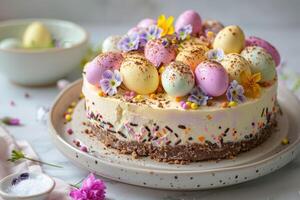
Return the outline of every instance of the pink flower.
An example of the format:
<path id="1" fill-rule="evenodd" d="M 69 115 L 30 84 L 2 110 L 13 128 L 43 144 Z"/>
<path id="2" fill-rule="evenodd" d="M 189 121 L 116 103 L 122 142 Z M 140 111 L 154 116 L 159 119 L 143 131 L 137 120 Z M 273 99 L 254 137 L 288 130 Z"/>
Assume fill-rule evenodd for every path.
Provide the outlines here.
<path id="1" fill-rule="evenodd" d="M 70 193 L 70 197 L 74 200 L 104 200 L 105 198 L 105 192 L 106 188 L 105 184 L 102 180 L 96 179 L 94 175 L 91 173 L 83 182 L 82 187 L 78 189 L 77 188 L 72 190 Z"/>

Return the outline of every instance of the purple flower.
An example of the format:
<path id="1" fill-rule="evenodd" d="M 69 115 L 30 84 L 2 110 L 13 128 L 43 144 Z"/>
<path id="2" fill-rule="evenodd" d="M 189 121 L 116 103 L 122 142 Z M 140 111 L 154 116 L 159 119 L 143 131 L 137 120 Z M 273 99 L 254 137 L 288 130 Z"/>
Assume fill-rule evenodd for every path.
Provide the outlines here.
<path id="1" fill-rule="evenodd" d="M 227 96 L 228 101 L 233 101 L 239 103 L 245 102 L 246 98 L 244 95 L 244 90 L 243 86 L 239 85 L 237 81 L 235 80 L 233 80 L 230 84 L 228 88 L 226 94 L 226 98 Z"/>
<path id="2" fill-rule="evenodd" d="M 117 93 L 117 87 L 121 85 L 122 81 L 122 77 L 119 71 L 115 69 L 113 73 L 111 70 L 107 70 L 103 73 L 102 78 L 100 81 L 100 84 L 101 88 L 104 93 L 110 95 L 108 96 L 112 96 Z"/>
<path id="3" fill-rule="evenodd" d="M 106 188 L 105 184 L 102 180 L 96 179 L 94 175 L 91 173 L 83 182 L 82 187 L 78 189 L 77 188 L 72 190 L 70 193 L 70 197 L 74 200 L 104 200 L 105 198 L 105 192 Z"/>
<path id="4" fill-rule="evenodd" d="M 213 98 L 209 96 L 204 93 L 200 88 L 196 87 L 194 87 L 190 93 L 190 96 L 188 97 L 188 101 L 198 104 L 199 106 L 203 106 L 208 104 L 207 103 L 209 99 L 211 99 Z"/>
<path id="5" fill-rule="evenodd" d="M 190 24 L 187 25 L 179 29 L 177 33 L 177 39 L 180 40 L 184 40 L 188 38 L 192 32 L 192 25 Z"/>
<path id="6" fill-rule="evenodd" d="M 124 95 L 124 99 L 127 101 L 131 101 L 136 95 L 137 94 L 133 91 L 126 91 Z"/>
<path id="7" fill-rule="evenodd" d="M 213 49 L 208 51 L 207 54 L 208 59 L 213 60 L 215 60 L 219 62 L 223 60 L 224 56 L 225 55 L 223 50 L 218 48 L 219 49 Z"/>
<path id="8" fill-rule="evenodd" d="M 6 124 L 4 125 L 13 126 L 20 126 L 21 124 L 20 119 L 17 118 L 5 117 L 2 119 L 1 118 L 2 123 Z"/>
<path id="9" fill-rule="evenodd" d="M 139 48 L 140 38 L 139 34 L 135 32 L 129 35 L 124 36 L 119 42 L 118 45 L 119 49 L 126 52 L 134 50 L 137 50 Z"/>
<path id="10" fill-rule="evenodd" d="M 153 40 L 157 39 L 161 37 L 162 29 L 155 25 L 151 25 L 151 26 L 140 34 L 140 41 L 141 45 L 142 45 L 146 44 L 149 40 Z"/>

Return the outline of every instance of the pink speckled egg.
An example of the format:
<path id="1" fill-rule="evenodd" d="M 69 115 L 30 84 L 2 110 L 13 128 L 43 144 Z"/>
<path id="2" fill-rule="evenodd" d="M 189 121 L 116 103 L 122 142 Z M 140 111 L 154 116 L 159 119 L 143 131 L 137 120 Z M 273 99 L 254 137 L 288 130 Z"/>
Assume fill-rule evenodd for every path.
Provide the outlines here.
<path id="1" fill-rule="evenodd" d="M 229 77 L 226 71 L 223 66 L 219 63 L 215 61 L 204 61 L 198 65 L 195 71 L 196 81 L 199 88 L 208 95 L 211 96 L 215 97 L 223 95 L 226 91 L 229 83 Z"/>
<path id="2" fill-rule="evenodd" d="M 280 55 L 276 48 L 273 45 L 266 41 L 258 37 L 253 36 L 249 36 L 251 37 L 246 38 L 246 47 L 249 46 L 258 46 L 263 48 L 264 49 L 271 55 L 275 62 L 275 63 L 277 67 L 280 63 L 280 59 L 281 61 Z"/>
<path id="3" fill-rule="evenodd" d="M 146 18 L 142 20 L 137 24 L 138 29 L 139 28 L 147 28 L 152 25 L 155 25 L 157 23 L 156 20 L 150 18 Z"/>
<path id="4" fill-rule="evenodd" d="M 192 34 L 195 35 L 201 32 L 202 21 L 200 16 L 196 11 L 190 10 L 188 10 L 184 12 L 177 18 L 175 25 L 175 31 L 178 32 L 179 30 L 187 25 L 191 24 L 193 29 L 192 30 Z"/>
<path id="5" fill-rule="evenodd" d="M 146 43 L 145 50 L 145 56 L 151 63 L 157 67 L 158 67 L 162 64 L 166 65 L 168 64 L 176 58 L 177 51 L 175 46 L 173 44 L 169 44 L 169 42 L 165 39 L 159 38 L 161 39 L 151 40 Z"/>
<path id="6" fill-rule="evenodd" d="M 86 78 L 89 83 L 94 85 L 98 85 L 100 80 L 101 80 L 103 72 L 107 70 L 112 70 L 119 69 L 123 60 L 123 57 L 121 53 L 113 52 L 106 52 L 108 53 L 103 53 L 94 58 L 91 62 L 87 64 L 85 72 L 86 72 Z"/>

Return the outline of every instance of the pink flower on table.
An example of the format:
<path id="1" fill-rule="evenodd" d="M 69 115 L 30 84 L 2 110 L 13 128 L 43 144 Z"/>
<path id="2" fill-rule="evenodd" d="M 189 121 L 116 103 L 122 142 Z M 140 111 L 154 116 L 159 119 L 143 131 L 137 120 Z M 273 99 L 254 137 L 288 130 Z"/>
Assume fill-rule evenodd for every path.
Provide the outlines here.
<path id="1" fill-rule="evenodd" d="M 74 200 L 104 200 L 105 198 L 105 192 L 106 188 L 105 184 L 102 180 L 98 179 L 96 179 L 94 175 L 91 173 L 83 182 L 82 187 L 77 189 L 77 188 L 72 190 L 70 193 L 70 197 Z"/>

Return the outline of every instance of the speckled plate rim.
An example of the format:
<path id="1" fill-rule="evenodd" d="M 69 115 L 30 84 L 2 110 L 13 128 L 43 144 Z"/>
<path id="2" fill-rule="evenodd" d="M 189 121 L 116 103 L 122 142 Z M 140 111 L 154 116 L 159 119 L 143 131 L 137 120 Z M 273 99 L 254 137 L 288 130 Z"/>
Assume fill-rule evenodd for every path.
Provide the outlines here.
<path id="1" fill-rule="evenodd" d="M 257 167 L 257 166 L 262 165 L 278 157 L 282 157 L 285 153 L 286 154 L 290 152 L 298 153 L 300 141 L 300 136 L 285 148 L 280 151 L 262 160 L 258 161 L 248 164 L 244 164 L 236 166 L 232 166 L 228 167 L 211 169 L 198 171 L 187 171 L 165 170 L 151 170 L 156 173 L 167 173 L 172 174 L 175 172 L 178 174 L 184 174 L 193 173 L 191 174 L 198 173 L 196 174 L 205 173 L 209 173 L 223 171 L 221 172 L 228 171 L 241 170 L 241 169 Z M 53 138 L 67 147 L 70 148 L 78 154 L 83 155 L 91 159 L 95 159 L 94 156 L 84 153 L 74 147 L 64 140 L 56 130 L 53 125 L 52 120 L 54 116 L 53 111 L 55 109 L 56 105 L 60 103 L 61 98 L 65 95 L 65 93 L 75 87 L 78 87 L 79 84 L 82 85 L 82 78 L 67 86 L 63 91 L 62 90 L 55 100 L 49 114 L 49 118 L 48 123 L 49 131 Z M 97 159 L 104 164 L 114 167 L 124 168 L 136 171 L 142 171 L 146 172 L 150 170 L 141 168 L 124 166 L 116 163 L 104 162 L 100 159 L 96 158 Z M 280 86 L 281 90 L 285 91 L 290 95 L 292 95 L 294 99 L 300 107 L 300 101 L 289 91 L 283 86 Z M 297 109 L 300 114 L 300 110 L 298 107 Z M 300 117 L 299 119 L 299 125 L 300 123 Z M 289 162 L 285 163 L 286 164 Z"/>

